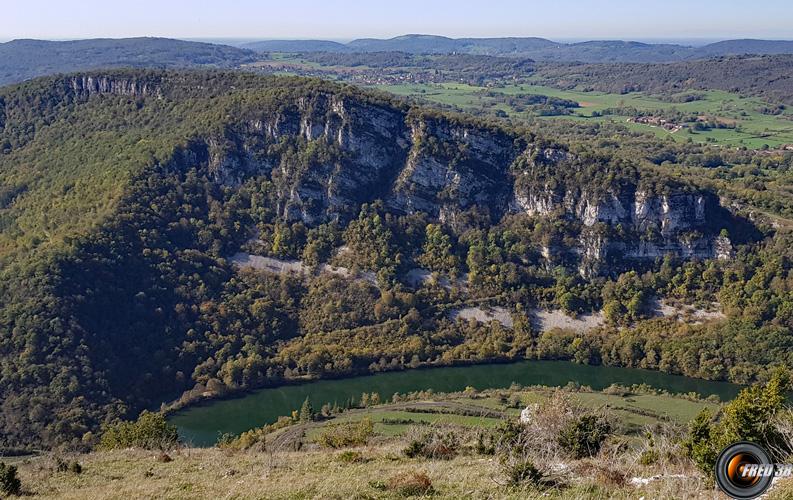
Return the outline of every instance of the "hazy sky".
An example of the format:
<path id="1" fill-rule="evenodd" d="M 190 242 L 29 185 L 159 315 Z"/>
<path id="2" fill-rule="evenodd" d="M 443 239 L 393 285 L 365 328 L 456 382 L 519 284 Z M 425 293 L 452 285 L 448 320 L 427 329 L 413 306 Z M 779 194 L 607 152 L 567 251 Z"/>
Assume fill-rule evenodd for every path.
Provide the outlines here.
<path id="1" fill-rule="evenodd" d="M 224 0 L 139 0 L 128 2 L 101 0 L 1 0 L 0 39 L 25 38 L 49 38 L 53 39 L 99 37 L 160 36 L 187 38 L 305 38 L 348 39 L 359 37 L 388 37 L 408 33 L 428 33 L 452 36 L 537 36 L 560 39 L 579 38 L 733 38 L 740 37 L 793 38 L 793 0 L 422 0 L 375 1 L 371 0 Z"/>

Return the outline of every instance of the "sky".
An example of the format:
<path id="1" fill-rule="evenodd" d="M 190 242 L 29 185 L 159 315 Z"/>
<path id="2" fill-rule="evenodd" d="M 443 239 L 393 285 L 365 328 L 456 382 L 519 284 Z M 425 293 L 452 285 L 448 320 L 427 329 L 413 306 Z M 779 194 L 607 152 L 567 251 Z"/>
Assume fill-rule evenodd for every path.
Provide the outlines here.
<path id="1" fill-rule="evenodd" d="M 691 39 L 760 38 L 793 39 L 793 0 L 417 0 L 382 1 L 368 0 L 212 0 L 138 0 L 131 2 L 114 2 L 106 0 L 2 0 L 0 23 L 0 40 L 21 38 L 62 39 L 103 37 L 160 36 L 177 38 L 316 39 L 348 40 L 361 37 L 390 37 L 408 33 L 436 34 L 454 37 L 536 36 L 560 40 L 567 39 Z"/>

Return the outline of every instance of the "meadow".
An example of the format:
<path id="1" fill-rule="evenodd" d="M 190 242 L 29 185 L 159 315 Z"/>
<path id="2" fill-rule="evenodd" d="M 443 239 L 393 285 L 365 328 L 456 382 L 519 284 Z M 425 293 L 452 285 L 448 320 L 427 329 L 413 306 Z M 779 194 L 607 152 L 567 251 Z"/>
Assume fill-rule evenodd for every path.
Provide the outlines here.
<path id="1" fill-rule="evenodd" d="M 533 117 L 531 111 L 517 112 L 505 103 L 499 102 L 502 96 L 508 97 L 520 94 L 537 94 L 575 101 L 580 105 L 571 115 L 547 117 L 542 119 L 558 119 L 617 122 L 626 125 L 629 129 L 652 133 L 660 137 L 670 137 L 676 140 L 748 148 L 775 147 L 793 143 L 793 116 L 788 112 L 778 115 L 764 114 L 758 110 L 768 105 L 761 100 L 718 90 L 696 91 L 700 99 L 688 102 L 673 102 L 642 93 L 613 94 L 593 91 L 565 90 L 539 85 L 528 84 L 482 87 L 459 83 L 444 83 L 440 84 L 410 84 L 377 86 L 382 90 L 398 95 L 415 97 L 442 104 L 457 107 L 468 112 L 485 109 L 500 110 L 512 118 L 525 119 Z M 623 114 L 600 115 L 606 110 L 617 108 L 634 108 L 639 111 L 651 113 L 677 111 L 697 114 L 735 123 L 736 127 L 696 131 L 680 130 L 673 133 L 660 127 L 627 121 L 634 117 Z M 493 93 L 497 97 L 489 97 L 486 93 Z"/>

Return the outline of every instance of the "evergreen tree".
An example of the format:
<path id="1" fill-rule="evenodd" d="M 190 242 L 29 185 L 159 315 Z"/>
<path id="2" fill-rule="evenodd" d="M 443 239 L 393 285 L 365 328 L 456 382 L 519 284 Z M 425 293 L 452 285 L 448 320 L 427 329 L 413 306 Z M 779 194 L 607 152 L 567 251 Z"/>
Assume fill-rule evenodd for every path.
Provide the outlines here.
<path id="1" fill-rule="evenodd" d="M 313 420 L 315 413 L 312 404 L 307 396 L 301 407 L 299 414 L 299 420 L 302 422 L 308 422 Z"/>

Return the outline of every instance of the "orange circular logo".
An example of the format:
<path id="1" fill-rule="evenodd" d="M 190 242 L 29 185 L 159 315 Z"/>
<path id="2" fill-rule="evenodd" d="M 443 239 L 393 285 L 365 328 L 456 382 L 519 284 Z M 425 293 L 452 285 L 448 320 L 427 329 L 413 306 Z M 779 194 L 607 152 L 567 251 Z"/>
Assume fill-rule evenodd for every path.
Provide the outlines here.
<path id="1" fill-rule="evenodd" d="M 716 465 L 716 481 L 721 490 L 734 499 L 751 499 L 760 496 L 771 484 L 775 471 L 775 466 L 766 452 L 758 445 L 748 442 L 738 442 L 727 447 L 719 455 Z"/>

